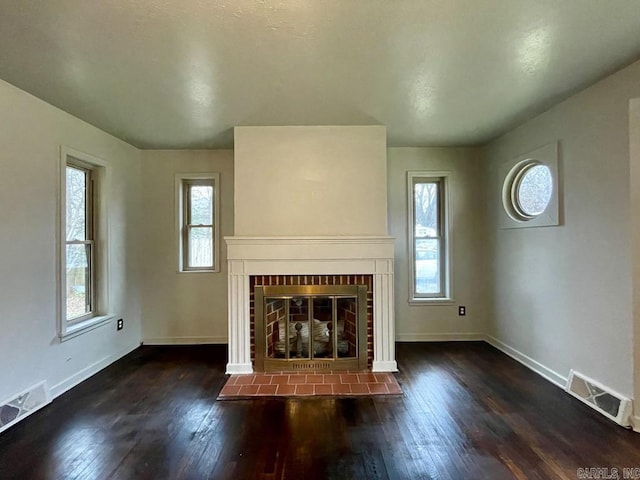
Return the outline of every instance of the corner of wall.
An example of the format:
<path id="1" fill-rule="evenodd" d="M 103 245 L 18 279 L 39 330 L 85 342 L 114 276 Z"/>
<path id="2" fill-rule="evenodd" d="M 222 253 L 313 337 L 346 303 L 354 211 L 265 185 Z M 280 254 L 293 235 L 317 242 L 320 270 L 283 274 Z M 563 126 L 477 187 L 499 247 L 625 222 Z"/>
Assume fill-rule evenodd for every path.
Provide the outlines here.
<path id="1" fill-rule="evenodd" d="M 630 180 L 630 201 L 632 265 L 632 288 L 633 346 L 633 393 L 635 399 L 640 399 L 640 98 L 632 98 L 629 103 L 629 126 Z M 640 414 L 632 418 L 634 429 L 640 432 Z"/>

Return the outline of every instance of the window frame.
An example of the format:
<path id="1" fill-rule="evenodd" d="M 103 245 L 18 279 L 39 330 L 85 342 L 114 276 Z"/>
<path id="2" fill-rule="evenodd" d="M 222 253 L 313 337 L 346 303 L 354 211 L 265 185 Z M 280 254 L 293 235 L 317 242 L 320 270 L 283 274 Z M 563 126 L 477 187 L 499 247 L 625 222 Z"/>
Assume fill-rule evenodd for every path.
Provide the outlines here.
<path id="1" fill-rule="evenodd" d="M 58 302 L 57 315 L 58 337 L 60 341 L 65 341 L 98 327 L 112 320 L 116 316 L 109 313 L 108 278 L 108 222 L 107 203 L 104 193 L 109 171 L 107 162 L 97 157 L 65 146 L 61 146 L 59 163 L 58 200 L 57 219 L 58 259 Z M 89 259 L 90 275 L 89 289 L 91 298 L 91 311 L 81 316 L 70 319 L 67 318 L 67 299 L 66 295 L 67 277 L 66 249 L 69 244 L 91 244 L 91 254 Z M 86 240 L 76 241 L 67 241 L 66 194 L 66 180 L 67 166 L 85 171 L 89 180 L 86 197 Z"/>
<path id="2" fill-rule="evenodd" d="M 501 194 L 501 201 L 496 204 L 497 210 L 498 225 L 500 229 L 515 229 L 558 226 L 562 224 L 561 212 L 562 184 L 559 173 L 558 156 L 559 143 L 556 141 L 512 159 L 501 165 L 498 174 L 499 190 Z M 523 214 L 518 210 L 517 189 L 520 182 L 529 169 L 540 164 L 548 168 L 552 183 L 551 197 L 544 211 L 536 215 L 529 215 Z"/>
<path id="3" fill-rule="evenodd" d="M 96 256 L 95 241 L 95 231 L 94 226 L 96 214 L 94 207 L 95 200 L 94 197 L 95 186 L 94 171 L 84 163 L 68 155 L 65 167 L 65 213 L 66 211 L 66 169 L 70 167 L 80 171 L 84 172 L 86 184 L 85 203 L 85 240 L 68 240 L 66 237 L 66 212 L 65 215 L 65 288 L 66 290 L 66 253 L 68 245 L 84 245 L 90 247 L 90 254 L 88 259 L 89 279 L 88 286 L 90 311 L 83 315 L 77 317 L 69 318 L 65 308 L 65 320 L 68 325 L 74 325 L 87 320 L 95 316 L 97 307 L 96 276 L 95 260 Z M 65 296 L 65 305 L 66 307 L 66 294 Z"/>
<path id="4" fill-rule="evenodd" d="M 409 267 L 409 304 L 423 304 L 427 303 L 440 304 L 453 302 L 451 272 L 452 256 L 450 226 L 450 212 L 451 206 L 449 198 L 451 172 L 445 171 L 409 171 L 407 175 L 407 210 L 408 216 L 407 227 L 407 236 Z M 427 239 L 433 238 L 438 240 L 440 246 L 439 259 L 440 291 L 436 293 L 418 293 L 416 287 L 416 255 L 415 242 L 416 238 L 415 225 L 415 210 L 414 187 L 418 183 L 439 183 L 438 199 L 439 203 L 438 208 L 438 236 L 423 236 Z"/>
<path id="5" fill-rule="evenodd" d="M 220 253 L 220 210 L 219 206 L 220 192 L 220 175 L 216 172 L 209 172 L 205 173 L 179 173 L 175 175 L 176 222 L 177 269 L 177 273 L 219 273 L 221 268 Z M 189 186 L 210 185 L 213 189 L 212 201 L 213 205 L 213 223 L 202 226 L 212 228 L 213 256 L 213 265 L 204 267 L 188 267 L 188 251 L 188 231 L 195 226 L 189 223 L 190 218 L 189 205 L 190 201 L 188 197 Z"/>

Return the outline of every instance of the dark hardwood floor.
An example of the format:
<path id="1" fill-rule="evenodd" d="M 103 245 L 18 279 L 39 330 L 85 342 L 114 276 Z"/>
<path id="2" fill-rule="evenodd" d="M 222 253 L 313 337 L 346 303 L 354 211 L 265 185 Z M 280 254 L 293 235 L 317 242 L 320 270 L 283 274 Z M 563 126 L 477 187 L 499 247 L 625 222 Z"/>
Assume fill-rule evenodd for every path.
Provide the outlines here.
<path id="1" fill-rule="evenodd" d="M 225 379 L 226 348 L 222 346 L 142 347 L 75 388 L 41 410 L 0 435 L 0 479 L 294 479 L 491 479 L 524 478 L 530 479 L 577 478 L 579 468 L 617 468 L 622 479 L 624 468 L 640 467 L 640 435 L 612 423 L 485 343 L 398 344 L 399 381 L 404 391 L 404 397 L 277 399 L 215 401 Z"/>

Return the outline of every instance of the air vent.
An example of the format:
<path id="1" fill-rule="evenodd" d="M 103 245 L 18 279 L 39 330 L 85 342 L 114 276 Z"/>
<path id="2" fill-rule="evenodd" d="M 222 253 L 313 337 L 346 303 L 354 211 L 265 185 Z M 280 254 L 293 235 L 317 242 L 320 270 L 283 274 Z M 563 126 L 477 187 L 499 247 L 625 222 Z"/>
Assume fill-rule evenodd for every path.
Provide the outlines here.
<path id="1" fill-rule="evenodd" d="M 630 427 L 631 404 L 631 400 L 621 395 L 596 381 L 589 378 L 578 372 L 571 370 L 567 385 L 566 391 L 604 415 L 619 424 L 625 427 Z"/>
<path id="2" fill-rule="evenodd" d="M 27 390 L 13 396 L 8 400 L 0 403 L 0 432 L 8 428 L 23 418 L 33 413 L 48 403 L 49 399 L 47 393 L 44 381 L 33 386 Z"/>
<path id="3" fill-rule="evenodd" d="M 293 363 L 290 365 L 293 370 L 326 370 L 330 369 L 330 363 L 313 362 L 305 363 Z"/>

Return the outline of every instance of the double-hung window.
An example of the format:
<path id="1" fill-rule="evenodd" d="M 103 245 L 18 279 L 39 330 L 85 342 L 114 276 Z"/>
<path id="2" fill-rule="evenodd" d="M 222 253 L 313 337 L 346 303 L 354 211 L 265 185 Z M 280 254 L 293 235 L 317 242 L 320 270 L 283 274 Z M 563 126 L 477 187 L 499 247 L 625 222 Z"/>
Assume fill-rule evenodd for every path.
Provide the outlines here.
<path id="1" fill-rule="evenodd" d="M 411 284 L 412 300 L 416 301 L 425 300 L 441 300 L 450 298 L 449 265 L 449 246 L 447 214 L 447 192 L 448 184 L 446 174 L 423 172 L 409 172 L 408 176 L 409 230 L 409 247 L 411 262 Z"/>
<path id="2" fill-rule="evenodd" d="M 61 149 L 60 195 L 59 216 L 60 220 L 59 287 L 60 302 L 58 328 L 59 338 L 65 340 L 104 323 L 111 318 L 107 316 L 106 255 L 106 200 L 100 197 L 105 183 L 107 164 L 101 159 L 65 147 Z"/>
<path id="3" fill-rule="evenodd" d="M 218 197 L 217 193 L 219 176 L 215 174 L 179 174 L 176 179 L 179 212 L 178 217 L 179 271 L 186 272 L 208 272 L 219 271 L 218 212 Z"/>
<path id="4" fill-rule="evenodd" d="M 65 168 L 66 188 L 66 206 L 65 276 L 66 280 L 65 290 L 66 304 L 66 322 L 74 322 L 85 320 L 94 314 L 96 305 L 95 284 L 95 256 L 93 196 L 94 184 L 92 170 L 68 160 Z"/>

